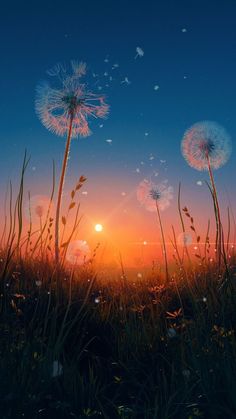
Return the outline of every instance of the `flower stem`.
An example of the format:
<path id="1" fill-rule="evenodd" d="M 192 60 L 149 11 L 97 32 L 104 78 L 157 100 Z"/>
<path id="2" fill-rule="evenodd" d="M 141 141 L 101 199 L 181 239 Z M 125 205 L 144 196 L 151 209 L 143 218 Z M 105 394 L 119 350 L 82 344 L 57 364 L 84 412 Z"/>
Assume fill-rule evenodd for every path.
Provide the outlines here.
<path id="1" fill-rule="evenodd" d="M 59 249 L 59 228 L 60 212 L 62 196 L 64 182 L 66 170 L 67 162 L 69 154 L 71 140 L 72 128 L 73 118 L 73 114 L 71 114 L 66 145 L 64 155 L 59 186 L 58 193 L 56 212 L 55 225 L 55 260 L 57 267 L 59 263 L 59 258 L 60 254 Z"/>
<path id="2" fill-rule="evenodd" d="M 160 213 L 159 207 L 157 201 L 156 202 L 156 206 L 160 227 L 162 238 L 163 247 L 165 262 L 166 278 L 166 282 L 169 283 L 169 276 L 168 267 L 167 258 L 166 247 L 164 234 L 162 224 Z"/>
<path id="3" fill-rule="evenodd" d="M 216 249 L 217 249 L 219 268 L 220 266 L 221 262 L 221 258 L 222 238 L 222 226 L 221 222 L 220 209 L 214 179 L 211 167 L 210 160 L 208 155 L 208 153 L 206 157 L 207 157 L 208 169 L 213 193 L 215 208 L 216 216 L 217 230 Z"/>

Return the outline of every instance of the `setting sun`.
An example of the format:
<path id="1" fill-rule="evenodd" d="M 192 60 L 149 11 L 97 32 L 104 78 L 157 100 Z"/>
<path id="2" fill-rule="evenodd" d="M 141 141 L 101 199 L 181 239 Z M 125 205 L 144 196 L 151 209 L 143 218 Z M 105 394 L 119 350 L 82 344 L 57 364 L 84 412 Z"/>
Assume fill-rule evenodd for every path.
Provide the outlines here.
<path id="1" fill-rule="evenodd" d="M 96 232 L 100 232 L 103 231 L 103 226 L 100 224 L 96 224 L 95 227 L 94 226 Z"/>

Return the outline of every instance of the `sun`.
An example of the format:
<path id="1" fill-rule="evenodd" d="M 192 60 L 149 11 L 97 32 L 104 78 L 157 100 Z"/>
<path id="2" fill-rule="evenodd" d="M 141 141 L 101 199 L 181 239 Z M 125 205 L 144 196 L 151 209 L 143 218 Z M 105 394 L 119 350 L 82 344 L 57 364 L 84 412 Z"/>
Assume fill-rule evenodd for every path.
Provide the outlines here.
<path id="1" fill-rule="evenodd" d="M 96 232 L 100 232 L 103 231 L 103 226 L 100 224 L 96 224 L 95 227 L 94 226 Z"/>

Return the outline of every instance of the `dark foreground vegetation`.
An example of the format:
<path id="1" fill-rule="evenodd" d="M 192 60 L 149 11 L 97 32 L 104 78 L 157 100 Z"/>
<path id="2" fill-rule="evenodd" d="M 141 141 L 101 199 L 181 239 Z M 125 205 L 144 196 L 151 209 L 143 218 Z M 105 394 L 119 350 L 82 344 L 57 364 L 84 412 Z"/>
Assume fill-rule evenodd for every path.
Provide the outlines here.
<path id="1" fill-rule="evenodd" d="M 19 260 L 16 265 L 12 261 L 2 280 L 0 330 L 0 410 L 2 419 L 11 418 L 41 419 L 46 418 L 83 418 L 192 419 L 197 418 L 232 419 L 236 417 L 236 350 L 235 327 L 236 323 L 235 270 L 233 262 L 227 279 L 217 273 L 217 266 L 213 263 L 191 268 L 177 267 L 168 285 L 164 285 L 155 269 L 145 277 L 127 278 L 124 272 L 116 277 L 102 279 L 87 266 L 74 271 L 61 271 L 56 273 L 53 267 L 47 264 Z M 4 265 L 4 255 L 0 261 Z"/>

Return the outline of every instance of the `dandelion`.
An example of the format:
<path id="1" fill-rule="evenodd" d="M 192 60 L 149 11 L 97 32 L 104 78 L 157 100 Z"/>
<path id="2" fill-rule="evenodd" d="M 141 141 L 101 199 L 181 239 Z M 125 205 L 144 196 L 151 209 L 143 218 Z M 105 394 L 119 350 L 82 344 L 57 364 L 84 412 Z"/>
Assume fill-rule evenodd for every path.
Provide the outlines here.
<path id="1" fill-rule="evenodd" d="M 90 249 L 86 241 L 81 240 L 77 240 L 70 243 L 67 251 L 66 258 L 68 262 L 74 265 L 82 265 L 85 263 L 90 259 L 91 253 Z"/>
<path id="2" fill-rule="evenodd" d="M 70 147 L 71 139 L 79 136 L 86 137 L 91 134 L 88 122 L 90 117 L 97 118 L 104 118 L 108 113 L 109 108 L 105 101 L 104 96 L 95 94 L 90 91 L 85 83 L 81 82 L 82 77 L 86 75 L 86 64 L 82 62 L 71 61 L 71 70 L 68 74 L 66 67 L 60 64 L 56 65 L 52 70 L 48 71 L 49 76 L 53 77 L 55 82 L 55 87 L 46 82 L 39 85 L 37 89 L 36 104 L 36 111 L 41 121 L 46 128 L 60 136 L 67 135 L 67 139 L 59 185 L 56 211 L 55 226 L 55 255 L 56 265 L 59 261 L 59 222 L 62 193 Z"/>
<path id="3" fill-rule="evenodd" d="M 167 186 L 166 182 L 163 182 L 157 185 L 156 185 L 149 181 L 145 179 L 139 185 L 137 191 L 137 198 L 140 203 L 149 211 L 157 211 L 158 219 L 161 232 L 163 248 L 164 257 L 165 261 L 166 275 L 166 280 L 169 281 L 169 277 L 167 260 L 167 256 L 165 240 L 163 228 L 161 219 L 160 210 L 162 211 L 170 206 L 170 201 L 173 197 L 173 189 L 171 186 Z"/>
<path id="4" fill-rule="evenodd" d="M 220 265 L 221 258 L 222 236 L 222 229 L 220 211 L 216 189 L 212 170 L 220 168 L 226 163 L 230 156 L 232 147 L 230 137 L 224 128 L 215 122 L 209 121 L 204 121 L 194 124 L 191 128 L 186 131 L 181 144 L 183 155 L 190 166 L 198 170 L 208 170 L 211 183 L 211 190 L 213 199 L 216 218 L 216 226 L 217 230 L 216 237 L 216 247 L 218 252 L 219 264 Z"/>
<path id="5" fill-rule="evenodd" d="M 136 53 L 135 60 L 137 57 L 141 57 L 140 58 L 144 56 L 144 50 L 140 47 L 136 47 Z"/>
<path id="6" fill-rule="evenodd" d="M 183 232 L 180 234 L 179 235 L 177 239 L 178 243 L 178 244 L 185 247 L 186 246 L 190 246 L 192 243 L 192 238 L 191 234 Z"/>

